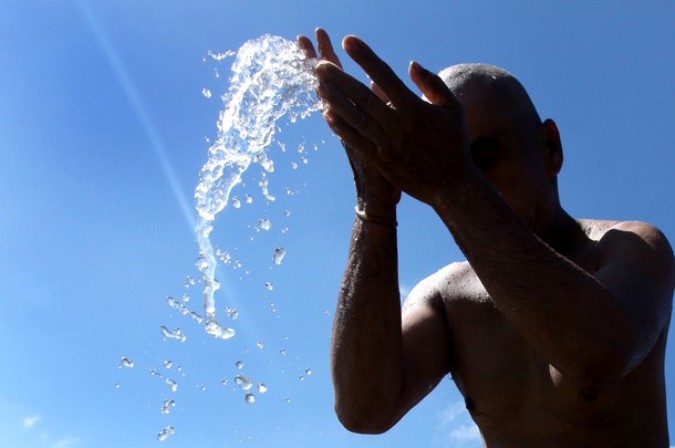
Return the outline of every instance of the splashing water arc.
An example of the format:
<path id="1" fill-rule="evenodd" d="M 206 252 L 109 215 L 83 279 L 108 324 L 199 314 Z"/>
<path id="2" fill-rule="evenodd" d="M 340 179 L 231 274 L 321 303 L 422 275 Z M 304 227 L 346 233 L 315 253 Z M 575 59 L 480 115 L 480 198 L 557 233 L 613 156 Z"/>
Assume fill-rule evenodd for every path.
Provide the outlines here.
<path id="1" fill-rule="evenodd" d="M 278 121 L 286 115 L 291 123 L 320 109 L 320 103 L 314 93 L 316 82 L 312 69 L 313 63 L 306 59 L 296 43 L 278 36 L 265 35 L 260 38 L 248 41 L 237 51 L 227 92 L 223 97 L 224 108 L 220 113 L 218 124 L 218 137 L 208 149 L 208 160 L 201 169 L 194 195 L 195 205 L 198 215 L 195 231 L 199 252 L 196 265 L 202 276 L 206 332 L 216 337 L 227 339 L 235 335 L 234 329 L 222 327 L 216 320 L 215 294 L 220 286 L 215 276 L 217 261 L 210 238 L 215 217 L 227 206 L 232 188 L 240 182 L 242 175 L 252 163 L 257 163 L 268 173 L 273 171 L 273 164 L 266 151 L 273 140 Z M 269 201 L 275 200 L 267 189 L 267 179 L 264 174 L 260 184 L 263 196 Z"/>

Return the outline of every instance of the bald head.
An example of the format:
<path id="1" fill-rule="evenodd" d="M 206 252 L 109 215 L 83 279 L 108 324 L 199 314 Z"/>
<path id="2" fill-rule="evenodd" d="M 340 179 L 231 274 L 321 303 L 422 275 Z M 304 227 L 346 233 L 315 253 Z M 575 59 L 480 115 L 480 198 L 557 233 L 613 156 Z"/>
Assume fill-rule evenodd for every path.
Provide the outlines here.
<path id="1" fill-rule="evenodd" d="M 466 107 L 481 105 L 486 107 L 485 112 L 489 112 L 506 114 L 523 125 L 538 125 L 541 121 L 535 107 L 523 86 L 512 74 L 502 68 L 493 65 L 474 63 L 466 63 L 451 66 L 438 73 L 441 78 L 462 104 Z"/>

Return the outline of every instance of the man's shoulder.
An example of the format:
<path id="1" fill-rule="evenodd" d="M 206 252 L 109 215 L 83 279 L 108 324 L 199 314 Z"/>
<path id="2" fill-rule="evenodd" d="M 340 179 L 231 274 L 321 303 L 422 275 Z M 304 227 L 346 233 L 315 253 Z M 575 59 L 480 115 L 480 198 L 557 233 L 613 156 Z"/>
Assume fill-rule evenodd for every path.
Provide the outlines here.
<path id="1" fill-rule="evenodd" d="M 467 261 L 460 261 L 448 264 L 418 283 L 411 293 L 411 297 L 424 298 L 427 300 L 446 302 L 467 297 L 471 295 L 476 290 L 477 277 L 473 269 Z"/>
<path id="2" fill-rule="evenodd" d="M 585 231 L 589 238 L 597 243 L 599 250 L 609 257 L 618 256 L 624 256 L 632 254 L 645 256 L 650 254 L 661 261 L 667 261 L 672 260 L 672 249 L 665 234 L 656 226 L 647 222 L 634 220 L 624 221 L 617 221 L 590 219 L 577 220 Z"/>

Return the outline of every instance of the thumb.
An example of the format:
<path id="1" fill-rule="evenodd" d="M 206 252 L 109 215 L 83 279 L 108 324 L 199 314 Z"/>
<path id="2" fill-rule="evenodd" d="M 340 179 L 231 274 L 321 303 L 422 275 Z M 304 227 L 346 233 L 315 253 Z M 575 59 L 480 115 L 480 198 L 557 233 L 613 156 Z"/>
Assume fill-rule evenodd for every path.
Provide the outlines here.
<path id="1" fill-rule="evenodd" d="M 412 61 L 409 67 L 409 74 L 412 80 L 431 104 L 446 106 L 454 105 L 457 101 L 452 93 L 440 77 L 421 66 L 418 62 Z"/>

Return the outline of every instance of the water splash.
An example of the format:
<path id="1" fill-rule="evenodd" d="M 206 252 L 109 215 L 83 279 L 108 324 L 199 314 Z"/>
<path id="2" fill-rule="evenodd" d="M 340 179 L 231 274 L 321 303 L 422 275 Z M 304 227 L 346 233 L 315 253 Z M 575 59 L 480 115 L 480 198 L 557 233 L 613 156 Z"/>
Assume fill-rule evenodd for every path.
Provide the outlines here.
<path id="1" fill-rule="evenodd" d="M 241 176 L 253 162 L 258 164 L 267 172 L 273 172 L 273 166 L 266 152 L 275 134 L 278 121 L 286 115 L 291 122 L 309 115 L 321 107 L 314 92 L 316 81 L 312 72 L 312 62 L 307 60 L 295 42 L 277 36 L 265 35 L 257 39 L 246 42 L 237 52 L 233 65 L 228 92 L 223 97 L 225 107 L 220 116 L 218 126 L 218 137 L 210 147 L 208 160 L 200 172 L 200 180 L 195 190 L 194 198 L 198 216 L 195 232 L 199 250 L 199 257 L 196 264 L 204 281 L 204 304 L 206 328 L 207 333 L 226 339 L 234 335 L 234 330 L 221 327 L 216 320 L 216 309 L 214 296 L 219 287 L 215 275 L 218 262 L 210 238 L 215 217 L 229 204 L 236 208 L 242 206 L 239 198 L 230 200 L 231 189 L 241 182 Z M 265 199 L 272 202 L 275 198 L 269 191 L 269 180 L 264 172 L 259 184 Z M 216 60 L 222 55 L 208 54 Z"/>

